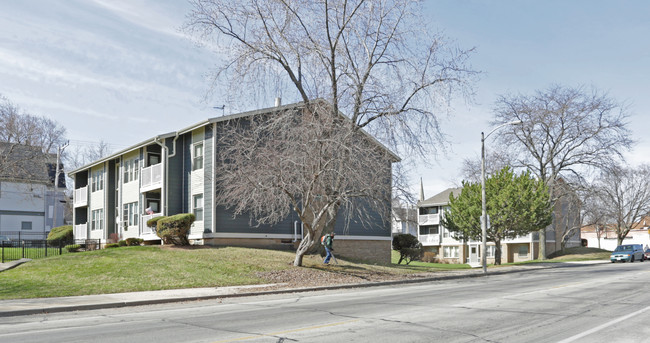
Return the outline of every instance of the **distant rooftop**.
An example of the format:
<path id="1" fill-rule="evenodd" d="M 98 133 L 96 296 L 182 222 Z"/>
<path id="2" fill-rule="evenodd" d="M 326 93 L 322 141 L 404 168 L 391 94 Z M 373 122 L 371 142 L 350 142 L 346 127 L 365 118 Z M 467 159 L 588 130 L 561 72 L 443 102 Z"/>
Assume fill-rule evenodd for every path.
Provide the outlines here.
<path id="1" fill-rule="evenodd" d="M 435 206 L 449 205 L 449 198 L 450 194 L 455 194 L 455 196 L 460 195 L 462 188 L 450 188 L 429 198 L 423 201 L 418 202 L 418 207 Z"/>

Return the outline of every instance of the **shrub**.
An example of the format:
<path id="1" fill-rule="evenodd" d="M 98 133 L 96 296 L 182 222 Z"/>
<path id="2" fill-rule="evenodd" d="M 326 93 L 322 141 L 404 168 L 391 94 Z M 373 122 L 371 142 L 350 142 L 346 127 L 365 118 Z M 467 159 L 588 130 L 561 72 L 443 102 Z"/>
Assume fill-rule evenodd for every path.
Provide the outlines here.
<path id="1" fill-rule="evenodd" d="M 110 243 L 115 243 L 119 241 L 119 235 L 116 233 L 111 233 L 107 242 Z"/>
<path id="2" fill-rule="evenodd" d="M 76 252 L 80 251 L 81 247 L 79 244 L 73 244 L 69 245 L 66 245 L 65 248 L 68 252 Z"/>
<path id="3" fill-rule="evenodd" d="M 152 228 L 157 229 L 157 222 L 162 219 L 166 217 L 162 216 L 158 216 L 160 217 L 155 217 L 148 220 L 147 219 L 146 226 Z"/>
<path id="4" fill-rule="evenodd" d="M 422 252 L 422 246 L 416 237 L 410 234 L 398 234 L 393 237 L 392 246 L 393 250 L 399 251 L 400 257 L 398 264 L 402 264 L 401 263 L 403 259 L 407 265 L 412 261 L 420 259 Z"/>
<path id="5" fill-rule="evenodd" d="M 126 245 L 129 246 L 137 246 L 141 245 L 144 241 L 143 239 L 139 238 L 127 238 L 125 242 Z"/>
<path id="6" fill-rule="evenodd" d="M 110 243 L 105 245 L 105 248 L 116 248 L 120 247 L 120 244 L 118 243 Z"/>
<path id="7" fill-rule="evenodd" d="M 188 235 L 192 224 L 195 220 L 194 214 L 190 213 L 184 213 L 171 216 L 165 217 L 157 221 L 157 227 L 156 234 L 162 239 L 165 244 L 184 245 L 189 245 Z"/>
<path id="8" fill-rule="evenodd" d="M 67 245 L 73 243 L 74 238 L 73 237 L 73 226 L 69 225 L 65 225 L 67 226 L 62 226 L 53 228 L 49 233 L 47 239 L 49 245 L 58 245 L 60 240 L 62 244 Z"/>
<path id="9" fill-rule="evenodd" d="M 427 251 L 423 253 L 422 260 L 423 262 L 432 263 L 437 263 L 437 257 L 436 253 Z"/>
<path id="10" fill-rule="evenodd" d="M 127 242 L 125 240 L 121 240 L 117 242 L 118 246 L 127 246 Z"/>

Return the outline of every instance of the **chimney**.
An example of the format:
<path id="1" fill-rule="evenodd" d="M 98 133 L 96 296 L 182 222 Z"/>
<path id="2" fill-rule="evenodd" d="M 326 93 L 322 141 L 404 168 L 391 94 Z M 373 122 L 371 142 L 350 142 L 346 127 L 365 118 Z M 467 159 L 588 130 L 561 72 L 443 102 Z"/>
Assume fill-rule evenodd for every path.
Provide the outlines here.
<path id="1" fill-rule="evenodd" d="M 276 97 L 275 100 L 275 107 L 277 107 L 281 106 L 281 99 L 280 97 Z"/>

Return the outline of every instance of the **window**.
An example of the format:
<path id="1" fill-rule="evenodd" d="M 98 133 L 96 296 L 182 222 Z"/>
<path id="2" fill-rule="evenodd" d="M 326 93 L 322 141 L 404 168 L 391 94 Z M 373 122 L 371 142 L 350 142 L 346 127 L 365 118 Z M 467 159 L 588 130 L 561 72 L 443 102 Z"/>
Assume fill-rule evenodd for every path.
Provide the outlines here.
<path id="1" fill-rule="evenodd" d="M 419 234 L 421 235 L 438 234 L 439 234 L 439 226 L 437 225 L 428 225 L 426 226 L 420 226 L 419 230 Z"/>
<path id="2" fill-rule="evenodd" d="M 449 238 L 450 235 L 448 230 L 445 228 L 443 228 L 443 237 L 445 238 Z"/>
<path id="3" fill-rule="evenodd" d="M 203 194 L 193 195 L 193 212 L 196 218 L 195 220 L 198 221 L 203 221 Z"/>
<path id="4" fill-rule="evenodd" d="M 448 258 L 458 258 L 459 251 L 459 247 L 457 246 L 447 246 L 443 247 L 443 257 Z"/>
<path id="5" fill-rule="evenodd" d="M 439 213 L 438 212 L 438 207 L 431 207 L 429 208 L 420 208 L 420 215 L 435 214 Z"/>
<path id="6" fill-rule="evenodd" d="M 526 245 L 520 245 L 519 247 L 518 256 L 521 257 L 527 257 L 528 255 L 528 246 Z"/>
<path id="7" fill-rule="evenodd" d="M 133 203 L 128 203 L 123 205 L 123 221 L 126 227 L 127 226 L 137 226 L 138 224 L 139 213 L 138 210 L 138 203 L 136 202 L 131 202 Z"/>
<path id="8" fill-rule="evenodd" d="M 103 217 L 103 209 L 99 209 L 97 210 L 93 210 L 91 214 L 91 230 L 95 231 L 96 230 L 102 230 L 104 229 L 103 224 L 104 226 Z"/>
<path id="9" fill-rule="evenodd" d="M 32 222 L 27 222 L 23 221 L 22 223 L 21 221 L 21 230 L 32 230 Z"/>
<path id="10" fill-rule="evenodd" d="M 196 170 L 204 168 L 203 167 L 203 143 L 197 143 L 193 145 L 193 151 L 192 158 L 193 156 L 192 165 L 192 170 Z"/>
<path id="11" fill-rule="evenodd" d="M 490 245 L 486 247 L 487 252 L 486 257 L 490 258 L 494 258 L 495 257 L 495 253 L 496 247 L 494 245 Z"/>
<path id="12" fill-rule="evenodd" d="M 129 183 L 129 182 L 138 180 L 139 174 L 139 167 L 140 167 L 138 158 L 133 158 L 135 159 L 126 160 L 124 163 L 124 183 Z"/>
<path id="13" fill-rule="evenodd" d="M 103 169 L 101 170 L 97 170 L 92 173 L 91 182 L 91 192 L 95 192 L 98 191 L 103 190 L 104 180 L 104 171 Z"/>

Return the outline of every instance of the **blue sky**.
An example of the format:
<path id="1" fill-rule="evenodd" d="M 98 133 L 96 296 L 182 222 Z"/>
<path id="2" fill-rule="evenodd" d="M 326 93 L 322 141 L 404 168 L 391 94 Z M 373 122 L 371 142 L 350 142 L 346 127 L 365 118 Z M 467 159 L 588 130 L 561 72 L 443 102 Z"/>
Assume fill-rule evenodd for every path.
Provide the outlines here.
<path id="1" fill-rule="evenodd" d="M 217 61 L 214 55 L 184 38 L 179 29 L 190 6 L 183 0 L 30 0 L 18 1 L 0 0 L 0 93 L 31 113 L 50 117 L 66 127 L 73 146 L 103 140 L 118 148 L 123 148 L 162 133 L 172 131 L 220 114 L 211 107 L 227 102 L 227 94 L 215 94 L 207 100 L 203 99 L 209 86 L 205 76 Z M 650 73 L 650 2 L 642 0 L 632 1 L 575 0 L 571 1 L 483 0 L 440 0 L 425 2 L 426 15 L 437 28 L 463 48 L 477 47 L 470 63 L 483 73 L 476 87 L 476 97 L 472 103 L 454 102 L 454 114 L 441 122 L 451 144 L 448 153 L 419 166 L 411 173 L 413 191 L 419 190 L 419 177 L 424 179 L 425 196 L 429 197 L 460 182 L 459 167 L 463 159 L 477 157 L 480 151 L 480 131 L 488 131 L 492 105 L 497 95 L 511 92 L 527 94 L 555 83 L 570 86 L 593 86 L 608 92 L 610 96 L 627 104 L 634 138 L 640 142 L 627 157 L 631 164 L 650 162 L 650 143 L 645 135 L 650 118 L 650 99 L 647 86 Z M 260 104 L 242 104 L 240 108 L 226 107 L 226 113 L 252 109 Z"/>

